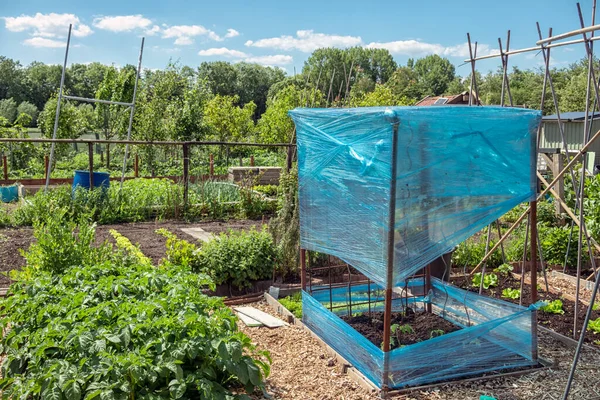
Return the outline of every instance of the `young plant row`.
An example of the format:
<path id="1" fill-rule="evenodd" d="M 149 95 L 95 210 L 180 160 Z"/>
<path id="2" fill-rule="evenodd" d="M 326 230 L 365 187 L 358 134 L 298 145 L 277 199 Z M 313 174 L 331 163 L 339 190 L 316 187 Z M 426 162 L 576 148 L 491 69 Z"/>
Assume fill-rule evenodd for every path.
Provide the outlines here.
<path id="1" fill-rule="evenodd" d="M 159 399 L 166 398 L 246 399 L 253 391 L 262 389 L 270 368 L 269 353 L 259 351 L 237 327 L 236 318 L 219 297 L 209 297 L 202 292 L 206 289 L 214 289 L 214 284 L 207 275 L 192 272 L 189 266 L 168 262 L 156 268 L 126 239 L 114 232 L 119 247 L 115 250 L 105 243 L 94 248 L 95 226 L 85 221 L 64 223 L 63 215 L 59 214 L 35 225 L 36 242 L 26 254 L 27 264 L 22 271 L 11 274 L 16 283 L 11 286 L 9 296 L 0 301 L 2 337 L 0 351 L 4 356 L 1 366 L 0 388 L 3 398 L 52 399 Z"/>

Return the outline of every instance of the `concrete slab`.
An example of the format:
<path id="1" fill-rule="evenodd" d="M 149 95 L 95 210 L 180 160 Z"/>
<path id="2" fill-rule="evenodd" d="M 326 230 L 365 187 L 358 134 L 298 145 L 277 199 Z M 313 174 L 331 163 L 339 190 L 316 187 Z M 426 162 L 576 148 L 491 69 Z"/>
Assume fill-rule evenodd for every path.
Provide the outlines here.
<path id="1" fill-rule="evenodd" d="M 201 241 L 206 242 L 210 241 L 214 238 L 213 234 L 205 231 L 201 228 L 198 227 L 194 228 L 181 228 L 181 231 Z"/>

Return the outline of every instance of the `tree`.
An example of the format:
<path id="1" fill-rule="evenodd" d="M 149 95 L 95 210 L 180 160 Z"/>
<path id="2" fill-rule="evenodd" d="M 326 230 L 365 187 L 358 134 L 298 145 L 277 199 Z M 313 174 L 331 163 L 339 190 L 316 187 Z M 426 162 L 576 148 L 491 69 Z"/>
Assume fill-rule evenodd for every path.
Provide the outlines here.
<path id="1" fill-rule="evenodd" d="M 202 62 L 198 70 L 198 78 L 206 81 L 211 92 L 216 95 L 227 96 L 232 96 L 236 94 L 236 88 L 238 80 L 238 71 L 234 66 L 227 62 L 221 61 L 215 61 L 211 62 Z"/>
<path id="2" fill-rule="evenodd" d="M 254 127 L 253 116 L 256 106 L 253 102 L 246 103 L 242 108 L 236 105 L 239 101 L 238 96 L 226 96 L 216 95 L 207 103 L 205 113 L 205 120 L 212 132 L 212 138 L 217 141 L 248 141 L 254 132 Z"/>
<path id="3" fill-rule="evenodd" d="M 0 116 L 4 117 L 11 125 L 14 122 L 17 116 L 17 104 L 13 98 L 8 99 L 0 100 Z"/>
<path id="4" fill-rule="evenodd" d="M 136 69 L 131 66 L 127 66 L 118 71 L 113 67 L 108 69 L 105 74 L 104 79 L 98 88 L 95 97 L 98 99 L 120 102 L 131 102 L 135 83 Z M 126 131 L 130 113 L 129 108 L 121 105 L 113 105 L 98 103 L 96 109 L 97 124 L 101 129 L 106 140 L 110 140 L 118 134 Z M 106 147 L 106 163 L 108 169 L 110 166 L 110 146 L 107 142 Z"/>
<path id="5" fill-rule="evenodd" d="M 40 62 L 32 62 L 24 71 L 24 87 L 26 88 L 27 100 L 35 105 L 39 109 L 43 108 L 50 97 L 59 90 L 62 71 L 62 66 L 54 65 L 47 65 Z M 66 76 L 65 81 L 65 87 L 69 87 L 69 81 Z"/>
<path id="6" fill-rule="evenodd" d="M 29 102 L 25 101 L 22 101 L 17 108 L 17 113 L 18 115 L 25 114 L 29 115 L 31 119 L 30 124 L 26 125 L 22 126 L 31 127 L 36 126 L 37 122 L 37 119 L 39 112 L 38 108 L 33 104 Z"/>
<path id="7" fill-rule="evenodd" d="M 414 65 L 414 70 L 418 77 L 419 83 L 422 87 L 425 95 L 442 95 L 446 90 L 448 86 L 455 78 L 455 68 L 448 59 L 435 55 L 429 55 L 416 61 Z"/>
<path id="8" fill-rule="evenodd" d="M 257 125 L 259 136 L 259 141 L 263 143 L 290 143 L 294 129 L 294 123 L 289 116 L 288 111 L 300 106 L 303 98 L 303 90 L 294 85 L 290 84 L 288 86 L 279 90 L 273 98 L 269 99 L 266 111 L 262 116 Z M 319 99 L 323 99 L 320 91 L 315 97 Z M 316 105 L 320 105 L 320 101 Z"/>
<path id="9" fill-rule="evenodd" d="M 410 66 L 403 66 L 405 67 L 400 67 L 395 71 L 387 82 L 386 85 L 396 97 L 405 97 L 415 102 L 424 97 L 423 89 L 419 82 L 419 78 L 416 72 Z"/>
<path id="10" fill-rule="evenodd" d="M 372 92 L 364 93 L 359 93 L 356 97 L 351 97 L 350 104 L 355 107 L 389 106 L 410 105 L 411 101 L 405 97 L 398 97 L 394 95 L 391 89 L 384 85 L 378 84 Z"/>
<path id="11" fill-rule="evenodd" d="M 265 112 L 269 88 L 275 83 L 281 81 L 285 78 L 285 73 L 279 69 L 270 67 L 266 67 L 256 64 L 242 62 L 234 65 L 237 72 L 237 79 L 235 93 L 239 96 L 239 100 L 241 105 L 251 102 L 256 103 L 256 108 L 254 118 L 256 120 Z"/>
<path id="12" fill-rule="evenodd" d="M 76 96 L 88 98 L 94 98 L 96 93 L 104 79 L 106 72 L 113 67 L 96 62 L 88 64 L 72 64 L 67 70 L 67 80 L 70 93 Z"/>
<path id="13" fill-rule="evenodd" d="M 25 94 L 23 90 L 23 71 L 19 62 L 3 56 L 0 56 L 0 99 L 13 98 L 18 102 L 19 102 L 25 99 Z"/>

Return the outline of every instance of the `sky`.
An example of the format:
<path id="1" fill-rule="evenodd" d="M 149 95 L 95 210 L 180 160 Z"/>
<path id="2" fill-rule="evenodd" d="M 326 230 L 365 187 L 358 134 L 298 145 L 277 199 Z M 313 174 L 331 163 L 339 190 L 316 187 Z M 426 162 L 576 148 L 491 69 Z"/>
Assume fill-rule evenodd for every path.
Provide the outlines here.
<path id="1" fill-rule="evenodd" d="M 465 76 L 470 73 L 470 65 L 463 62 L 468 56 L 467 31 L 478 44 L 478 56 L 498 51 L 498 37 L 505 47 L 507 29 L 511 31 L 510 49 L 533 47 L 538 37 L 536 22 L 540 22 L 544 37 L 551 26 L 556 34 L 580 28 L 575 0 L 559 0 L 449 1 L 445 0 L 399 1 L 312 0 L 294 1 L 269 0 L 255 1 L 231 0 L 192 1 L 118 0 L 85 1 L 0 0 L 0 55 L 15 59 L 26 65 L 33 61 L 56 64 L 63 64 L 69 23 L 73 24 L 68 64 L 98 62 L 120 66 L 137 63 L 141 39 L 145 37 L 143 68 L 162 69 L 172 60 L 194 68 L 204 61 L 223 60 L 233 62 L 246 61 L 282 68 L 289 74 L 301 71 L 304 62 L 316 48 L 362 46 L 388 49 L 401 66 L 409 59 L 435 54 L 448 58 L 455 66 L 458 75 Z M 585 51 L 582 45 L 552 49 L 552 66 L 564 67 L 584 56 Z M 541 53 L 533 52 L 509 57 L 509 65 L 524 68 L 537 68 L 543 64 Z M 500 58 L 477 62 L 477 71 L 484 73 L 500 67 Z M 591 22 L 592 0 L 583 0 L 581 4 L 586 24 Z"/>

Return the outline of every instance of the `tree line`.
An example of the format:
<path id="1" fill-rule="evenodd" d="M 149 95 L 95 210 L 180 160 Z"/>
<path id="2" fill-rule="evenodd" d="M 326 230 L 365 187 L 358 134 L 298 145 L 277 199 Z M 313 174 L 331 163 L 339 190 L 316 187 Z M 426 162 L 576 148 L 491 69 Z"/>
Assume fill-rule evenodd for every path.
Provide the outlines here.
<path id="1" fill-rule="evenodd" d="M 293 125 L 286 112 L 298 106 L 317 107 L 411 105 L 428 95 L 457 94 L 469 89 L 470 76 L 460 77 L 449 60 L 436 55 L 410 60 L 404 65 L 398 65 L 387 50 L 356 47 L 347 49 L 324 48 L 313 51 L 298 74 L 285 74 L 281 69 L 246 63 L 204 62 L 195 68 L 171 62 L 163 70 L 144 70 L 139 83 L 133 125 L 133 138 L 144 140 L 200 140 L 284 142 L 292 139 Z M 0 56 L 0 126 L 3 137 L 13 127 L 38 127 L 45 137 L 52 134 L 62 67 L 36 62 L 23 66 L 16 60 Z M 132 64 L 119 68 L 98 63 L 74 64 L 67 68 L 65 76 L 65 93 L 76 96 L 126 102 L 131 102 L 137 69 Z M 106 139 L 123 138 L 126 134 L 130 111 L 122 106 L 63 101 L 58 128 L 58 138 L 74 138 L 89 132 Z M 581 111 L 585 109 L 585 94 L 587 68 L 585 59 L 565 67 L 551 71 L 561 111 Z M 542 68 L 525 70 L 514 66 L 509 73 L 511 97 L 515 106 L 539 108 L 544 74 Z M 499 104 L 503 73 L 500 69 L 476 75 L 480 99 L 486 105 Z M 544 107 L 544 113 L 553 113 L 552 104 L 549 100 Z M 107 151 L 108 165 L 111 156 Z"/>

